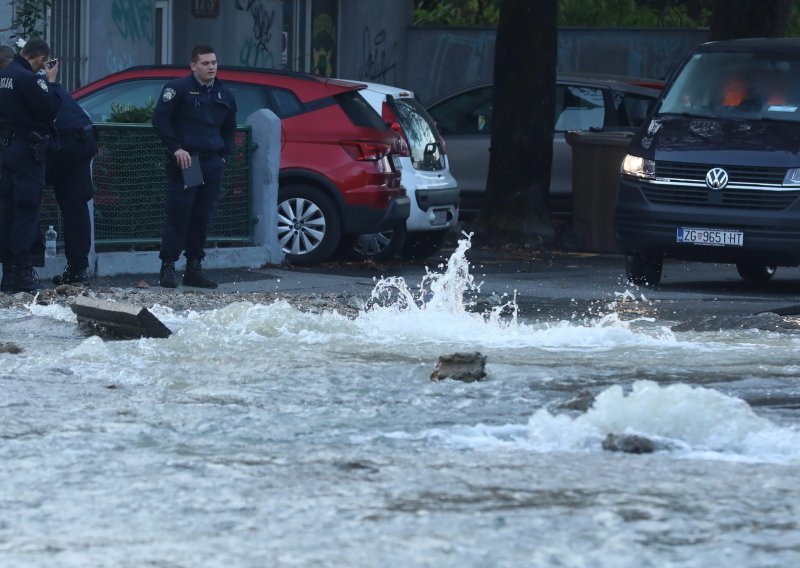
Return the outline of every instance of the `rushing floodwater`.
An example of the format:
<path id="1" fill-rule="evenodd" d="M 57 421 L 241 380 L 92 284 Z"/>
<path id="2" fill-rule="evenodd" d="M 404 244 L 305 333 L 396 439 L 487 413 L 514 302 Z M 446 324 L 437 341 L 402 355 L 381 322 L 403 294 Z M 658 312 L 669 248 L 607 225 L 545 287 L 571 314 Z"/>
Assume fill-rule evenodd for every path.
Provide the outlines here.
<path id="1" fill-rule="evenodd" d="M 154 311 L 175 333 L 168 340 L 108 341 L 81 335 L 68 308 L 50 306 L 0 312 L 1 338 L 25 346 L 24 354 L 0 356 L 0 565 L 14 567 L 380 566 L 491 567 L 797 566 L 800 561 L 800 411 L 779 402 L 800 397 L 799 335 L 767 332 L 673 333 L 664 321 L 622 321 L 613 314 L 581 322 L 525 320 L 509 308 L 481 315 L 465 310 L 463 294 L 474 286 L 465 261 L 465 240 L 442 274 L 430 273 L 421 292 L 391 278 L 378 284 L 373 299 L 357 318 L 302 313 L 281 300 L 270 305 L 237 304 L 207 313 L 176 314 L 155 306 Z M 439 354 L 477 350 L 488 356 L 487 381 L 468 384 L 428 379 Z M 637 433 L 656 441 L 657 451 L 647 456 L 604 452 L 600 446 L 607 433 Z M 582 390 L 599 394 L 593 408 L 584 414 L 560 407 Z"/>

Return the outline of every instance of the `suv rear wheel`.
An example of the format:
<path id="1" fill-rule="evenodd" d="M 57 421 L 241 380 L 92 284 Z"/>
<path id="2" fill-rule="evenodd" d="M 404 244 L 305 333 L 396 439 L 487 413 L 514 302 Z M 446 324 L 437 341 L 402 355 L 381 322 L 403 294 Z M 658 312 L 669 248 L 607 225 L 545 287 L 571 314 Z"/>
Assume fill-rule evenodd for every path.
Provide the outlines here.
<path id="1" fill-rule="evenodd" d="M 319 263 L 328 259 L 336 248 L 341 238 L 341 217 L 332 199 L 321 190 L 312 186 L 301 184 L 294 184 L 279 189 L 278 202 L 278 238 L 287 262 L 297 265 L 310 265 Z"/>
<path id="2" fill-rule="evenodd" d="M 750 262 L 741 262 L 736 264 L 737 271 L 742 278 L 747 281 L 758 282 L 765 282 L 770 280 L 774 275 L 777 269 L 776 265 L 768 265 Z"/>
<path id="3" fill-rule="evenodd" d="M 663 257 L 661 253 L 657 252 L 636 252 L 625 256 L 626 279 L 631 283 L 641 285 L 657 285 L 661 279 L 663 266 Z"/>

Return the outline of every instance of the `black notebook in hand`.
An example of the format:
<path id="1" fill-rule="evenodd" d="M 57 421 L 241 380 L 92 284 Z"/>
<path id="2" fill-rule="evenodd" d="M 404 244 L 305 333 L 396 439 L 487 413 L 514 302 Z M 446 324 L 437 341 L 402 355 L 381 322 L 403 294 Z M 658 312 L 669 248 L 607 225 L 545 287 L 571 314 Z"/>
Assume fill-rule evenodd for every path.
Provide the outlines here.
<path id="1" fill-rule="evenodd" d="M 198 155 L 191 155 L 191 164 L 189 168 L 181 169 L 184 183 L 184 188 L 190 188 L 204 184 L 204 180 L 200 164 L 200 160 Z"/>

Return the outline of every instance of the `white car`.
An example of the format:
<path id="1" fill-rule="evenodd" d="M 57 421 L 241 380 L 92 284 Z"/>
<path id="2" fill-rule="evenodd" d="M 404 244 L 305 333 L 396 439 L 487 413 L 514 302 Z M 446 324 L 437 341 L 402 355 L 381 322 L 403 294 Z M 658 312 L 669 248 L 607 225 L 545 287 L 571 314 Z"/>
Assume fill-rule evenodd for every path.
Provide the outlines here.
<path id="1" fill-rule="evenodd" d="M 355 245 L 355 251 L 358 255 L 378 260 L 390 258 L 397 254 L 406 258 L 426 258 L 436 253 L 441 247 L 446 234 L 458 223 L 460 194 L 457 182 L 451 174 L 443 140 L 430 116 L 411 91 L 390 86 L 358 81 L 368 87 L 358 92 L 402 138 L 406 145 L 402 153 L 395 155 L 401 166 L 401 182 L 411 200 L 410 214 L 405 224 L 396 230 L 360 236 Z"/>

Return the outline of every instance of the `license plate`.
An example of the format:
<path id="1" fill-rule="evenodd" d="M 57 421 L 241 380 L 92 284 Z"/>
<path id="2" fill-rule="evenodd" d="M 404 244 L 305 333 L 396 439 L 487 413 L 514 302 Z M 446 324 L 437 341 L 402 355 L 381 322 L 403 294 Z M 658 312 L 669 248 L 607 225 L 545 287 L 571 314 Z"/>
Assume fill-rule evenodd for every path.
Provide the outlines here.
<path id="1" fill-rule="evenodd" d="M 434 210 L 433 212 L 434 216 L 434 220 L 432 221 L 432 225 L 442 225 L 447 224 L 448 210 L 445 209 L 441 210 Z"/>
<path id="2" fill-rule="evenodd" d="M 732 230 L 723 230 L 699 228 L 677 227 L 677 243 L 685 243 L 708 246 L 743 246 L 743 232 Z"/>

